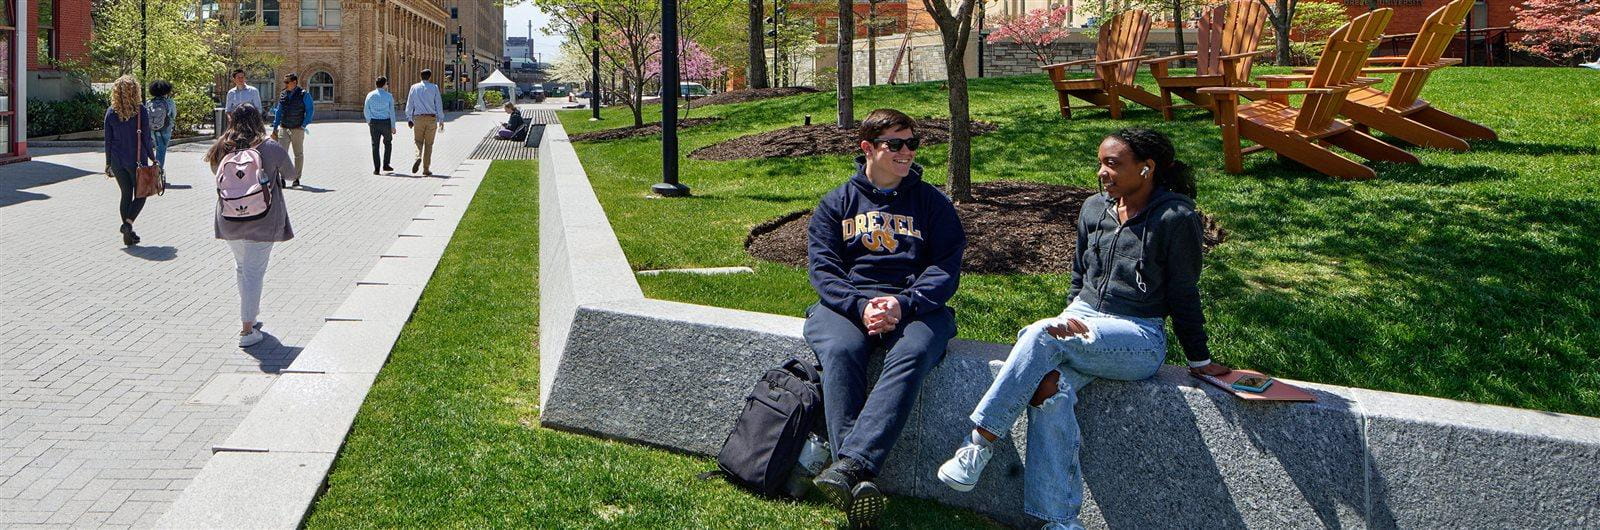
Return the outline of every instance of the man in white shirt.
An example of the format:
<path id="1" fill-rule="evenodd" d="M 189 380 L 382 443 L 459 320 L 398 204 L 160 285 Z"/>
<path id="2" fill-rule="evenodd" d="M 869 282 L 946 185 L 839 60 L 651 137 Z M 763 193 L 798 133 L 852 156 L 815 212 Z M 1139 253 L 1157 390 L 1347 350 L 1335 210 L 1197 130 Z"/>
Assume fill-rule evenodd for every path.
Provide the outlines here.
<path id="1" fill-rule="evenodd" d="M 230 114 L 234 109 L 243 104 L 248 103 L 256 107 L 259 111 L 263 111 L 259 90 L 252 86 L 246 84 L 246 75 L 243 69 L 237 69 L 232 72 L 231 76 L 234 87 L 227 92 L 225 103 L 225 113 Z"/>
<path id="2" fill-rule="evenodd" d="M 443 115 L 442 95 L 438 86 L 430 82 L 432 74 L 431 69 L 425 69 L 420 72 L 421 80 L 409 88 L 406 104 L 406 111 L 408 119 L 408 126 L 413 129 L 414 139 L 419 158 L 415 160 L 411 169 L 414 175 L 421 168 L 423 176 L 431 176 L 431 153 L 436 132 L 443 132 L 443 123 L 439 120 Z"/>

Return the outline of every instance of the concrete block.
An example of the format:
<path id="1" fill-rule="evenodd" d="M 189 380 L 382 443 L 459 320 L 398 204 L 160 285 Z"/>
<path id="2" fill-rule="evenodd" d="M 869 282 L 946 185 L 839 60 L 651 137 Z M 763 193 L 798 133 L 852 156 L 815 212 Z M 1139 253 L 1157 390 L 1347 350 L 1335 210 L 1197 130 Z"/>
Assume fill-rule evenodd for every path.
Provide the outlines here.
<path id="1" fill-rule="evenodd" d="M 383 256 L 406 257 L 438 257 L 442 256 L 448 245 L 450 237 L 402 237 L 396 239 L 394 243 L 384 252 Z"/>
<path id="2" fill-rule="evenodd" d="M 442 220 L 412 220 L 400 234 L 402 236 L 419 236 L 442 237 L 450 237 L 453 233 L 455 227 L 455 223 Z M 426 210 L 424 212 L 431 213 Z"/>
<path id="3" fill-rule="evenodd" d="M 407 321 L 424 287 L 417 285 L 357 285 L 341 306 L 325 319 L 329 321 L 350 320 L 364 321 L 403 322 Z"/>
<path id="4" fill-rule="evenodd" d="M 297 374 L 283 374 L 225 441 L 212 448 L 217 451 L 252 451 L 337 453 L 376 375 L 371 373 L 321 374 Z"/>
<path id="5" fill-rule="evenodd" d="M 380 257 L 377 263 L 361 281 L 361 283 L 378 284 L 426 286 L 439 260 L 439 256 L 431 257 Z M 403 239 L 419 239 L 417 238 L 399 238 Z"/>
<path id="6" fill-rule="evenodd" d="M 587 432 L 705 455 L 716 454 L 758 375 L 794 354 L 812 358 L 807 347 L 799 340 L 798 319 L 694 305 L 644 299 L 578 308 L 555 383 L 542 410 L 542 422 L 547 426 Z M 749 328 L 729 327 L 725 322 L 749 322 Z"/>
<path id="7" fill-rule="evenodd" d="M 404 322 L 392 321 L 327 321 L 284 372 L 289 373 L 378 373 L 385 364 L 393 346 L 404 326 Z"/>
<path id="8" fill-rule="evenodd" d="M 321 487 L 334 458 L 332 453 L 253 453 L 227 452 L 214 455 L 200 472 L 155 525 L 159 528 L 187 529 L 200 528 L 295 528 L 299 526 Z"/>
<path id="9" fill-rule="evenodd" d="M 1600 419 L 1517 409 L 1358 389 L 1353 392 L 1367 413 L 1371 464 L 1372 526 L 1382 528 L 1461 528 L 1478 527 L 1600 528 Z"/>

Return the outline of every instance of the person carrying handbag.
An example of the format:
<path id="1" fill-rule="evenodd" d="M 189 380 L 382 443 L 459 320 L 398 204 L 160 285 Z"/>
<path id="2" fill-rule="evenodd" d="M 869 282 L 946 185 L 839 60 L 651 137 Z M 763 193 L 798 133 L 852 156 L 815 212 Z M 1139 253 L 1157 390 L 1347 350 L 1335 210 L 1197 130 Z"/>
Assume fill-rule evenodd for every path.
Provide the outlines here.
<path id="1" fill-rule="evenodd" d="M 286 181 L 298 180 L 299 172 L 286 149 L 268 137 L 259 109 L 250 104 L 242 104 L 230 113 L 227 127 L 203 158 L 216 174 L 217 204 L 214 215 L 215 238 L 226 241 L 235 258 L 237 283 L 240 299 L 241 330 L 238 335 L 239 347 L 249 347 L 262 341 L 265 335 L 256 327 L 265 274 L 273 245 L 294 238 L 282 190 Z"/>
<path id="2" fill-rule="evenodd" d="M 116 180 L 120 191 L 119 211 L 122 222 L 120 229 L 124 245 L 132 246 L 141 242 L 132 225 L 143 208 L 146 197 L 160 192 L 160 169 L 154 165 L 153 140 L 147 114 L 144 109 L 139 82 L 132 75 L 124 75 L 115 81 L 111 96 L 111 105 L 107 110 L 104 122 L 105 151 L 107 158 L 107 174 Z"/>

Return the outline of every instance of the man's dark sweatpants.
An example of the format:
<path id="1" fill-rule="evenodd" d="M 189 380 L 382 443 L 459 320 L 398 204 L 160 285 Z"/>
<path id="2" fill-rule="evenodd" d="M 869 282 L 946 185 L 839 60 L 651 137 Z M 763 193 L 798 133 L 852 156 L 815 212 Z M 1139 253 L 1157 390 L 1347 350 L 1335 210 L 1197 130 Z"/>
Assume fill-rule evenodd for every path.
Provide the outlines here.
<path id="1" fill-rule="evenodd" d="M 387 119 L 375 119 L 369 121 L 369 131 L 371 139 L 373 163 L 375 172 L 390 166 L 390 162 L 392 151 L 392 142 L 394 127 L 394 121 Z M 380 160 L 380 139 L 382 146 L 382 155 Z"/>
<path id="2" fill-rule="evenodd" d="M 954 314 L 949 308 L 940 308 L 916 318 L 905 318 L 894 330 L 880 338 L 868 336 L 859 318 L 848 318 L 820 304 L 815 304 L 808 309 L 803 335 L 823 366 L 822 379 L 825 411 L 834 458 L 849 457 L 861 463 L 874 474 L 878 473 L 906 422 L 924 377 L 943 359 L 948 341 L 955 335 Z M 878 345 L 887 346 L 882 373 L 869 394 L 867 376 L 868 357 Z"/>

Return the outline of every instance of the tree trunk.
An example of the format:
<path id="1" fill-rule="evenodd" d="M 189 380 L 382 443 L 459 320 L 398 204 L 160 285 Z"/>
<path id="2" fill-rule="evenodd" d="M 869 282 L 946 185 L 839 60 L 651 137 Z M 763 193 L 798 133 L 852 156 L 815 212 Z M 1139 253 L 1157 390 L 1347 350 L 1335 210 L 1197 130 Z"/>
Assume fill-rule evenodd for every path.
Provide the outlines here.
<path id="1" fill-rule="evenodd" d="M 1275 29 L 1275 35 L 1277 57 L 1276 64 L 1282 66 L 1289 66 L 1292 62 L 1290 42 L 1290 35 L 1293 12 L 1293 5 L 1291 0 L 1276 0 L 1277 9 L 1273 12 L 1269 13 L 1271 21 Z"/>
<path id="2" fill-rule="evenodd" d="M 948 159 L 947 190 L 953 201 L 959 202 L 972 200 L 971 187 L 971 140 L 968 83 L 965 70 L 965 53 L 973 23 L 972 16 L 973 0 L 963 0 L 953 14 L 945 2 L 940 0 L 924 0 L 924 5 L 933 15 L 941 31 L 943 41 L 951 136 Z"/>
<path id="3" fill-rule="evenodd" d="M 839 34 L 837 68 L 837 125 L 842 128 L 854 127 L 853 108 L 853 68 L 852 64 L 853 16 L 853 2 L 849 0 L 839 0 Z"/>
<path id="4" fill-rule="evenodd" d="M 1182 0 L 1172 0 L 1174 30 L 1174 34 L 1177 51 L 1177 56 L 1186 53 L 1183 33 Z"/>
<path id="5" fill-rule="evenodd" d="M 766 61 L 764 49 L 764 26 L 763 22 L 764 10 L 764 0 L 749 0 L 749 14 L 748 27 L 749 37 L 747 79 L 748 88 L 768 88 Z"/>
<path id="6" fill-rule="evenodd" d="M 869 15 L 866 22 L 868 41 L 868 62 L 867 69 L 869 86 L 875 86 L 876 82 L 876 36 L 875 25 L 877 21 L 876 12 L 877 1 L 869 0 Z"/>

